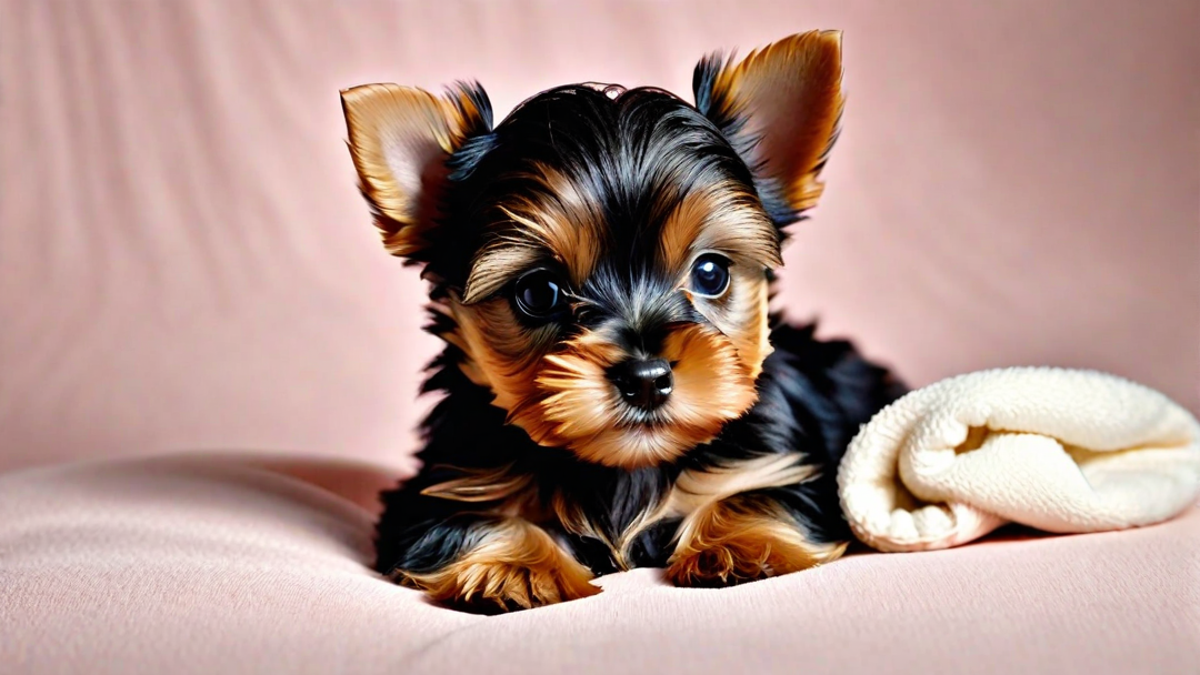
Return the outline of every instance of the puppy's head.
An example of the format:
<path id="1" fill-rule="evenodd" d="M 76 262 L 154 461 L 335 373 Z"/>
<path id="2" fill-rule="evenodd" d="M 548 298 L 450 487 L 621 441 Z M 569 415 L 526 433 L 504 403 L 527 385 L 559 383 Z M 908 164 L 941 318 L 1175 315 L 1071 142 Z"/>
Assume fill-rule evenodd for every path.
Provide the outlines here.
<path id="1" fill-rule="evenodd" d="M 768 282 L 772 268 L 779 266 L 782 229 L 815 203 L 822 190 L 818 178 L 842 111 L 840 33 L 813 32 L 786 38 L 735 63 L 715 55 L 701 61 L 694 72 L 695 106 L 662 91 L 586 84 L 551 89 L 526 101 L 493 129 L 487 95 L 476 85 L 458 85 L 442 96 L 395 85 L 369 85 L 343 91 L 351 154 L 388 251 L 422 267 L 431 281 L 435 331 L 462 353 L 458 365 L 473 382 L 489 389 L 510 420 L 541 445 L 567 448 L 586 461 L 629 468 L 669 461 L 714 437 L 725 423 L 742 415 L 756 400 L 755 380 L 768 353 Z"/>

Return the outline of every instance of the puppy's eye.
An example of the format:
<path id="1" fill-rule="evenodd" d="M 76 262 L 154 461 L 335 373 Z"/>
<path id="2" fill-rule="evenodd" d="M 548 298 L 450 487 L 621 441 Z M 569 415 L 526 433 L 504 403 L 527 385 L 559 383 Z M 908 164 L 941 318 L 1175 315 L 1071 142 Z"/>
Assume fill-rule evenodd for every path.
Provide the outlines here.
<path id="1" fill-rule="evenodd" d="M 534 318 L 545 319 L 553 316 L 566 309 L 566 297 L 560 284 L 553 274 L 545 270 L 536 270 L 525 275 L 518 280 L 515 287 L 515 298 L 518 308 L 527 315 Z"/>
<path id="2" fill-rule="evenodd" d="M 729 260 L 721 256 L 713 254 L 706 254 L 697 259 L 693 266 L 691 274 L 691 287 L 694 293 L 708 297 L 720 297 L 728 287 L 730 278 L 728 270 Z"/>

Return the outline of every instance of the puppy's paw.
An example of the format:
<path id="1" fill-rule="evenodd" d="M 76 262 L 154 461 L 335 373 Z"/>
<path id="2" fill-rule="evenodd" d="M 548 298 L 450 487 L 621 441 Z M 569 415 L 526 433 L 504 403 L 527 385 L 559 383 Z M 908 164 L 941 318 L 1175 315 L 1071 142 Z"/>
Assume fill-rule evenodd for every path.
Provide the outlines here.
<path id="1" fill-rule="evenodd" d="M 667 569 L 667 578 L 677 586 L 698 587 L 726 586 L 807 569 L 837 559 L 846 549 L 847 543 L 818 543 L 810 540 L 802 527 L 778 505 L 767 499 L 748 496 L 735 496 L 709 505 L 692 514 L 681 527 L 678 544 Z"/>
<path id="2" fill-rule="evenodd" d="M 431 573 L 403 575 L 403 581 L 425 591 L 438 602 L 483 612 L 527 609 L 590 596 L 599 593 L 601 589 L 589 583 L 594 574 L 565 551 L 542 528 L 517 518 L 509 518 L 491 527 L 478 543 L 452 563 Z"/>

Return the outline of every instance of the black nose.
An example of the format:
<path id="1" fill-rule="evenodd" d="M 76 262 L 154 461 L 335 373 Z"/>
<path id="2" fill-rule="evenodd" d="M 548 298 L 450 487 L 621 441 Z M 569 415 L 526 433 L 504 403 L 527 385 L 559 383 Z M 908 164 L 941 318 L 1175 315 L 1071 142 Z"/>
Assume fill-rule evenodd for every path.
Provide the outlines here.
<path id="1" fill-rule="evenodd" d="M 656 358 L 652 359 L 633 359 L 620 363 L 611 370 L 609 376 L 620 392 L 625 401 L 634 406 L 646 410 L 651 410 L 663 404 L 671 393 L 673 386 L 673 377 L 669 363 L 665 359 Z"/>

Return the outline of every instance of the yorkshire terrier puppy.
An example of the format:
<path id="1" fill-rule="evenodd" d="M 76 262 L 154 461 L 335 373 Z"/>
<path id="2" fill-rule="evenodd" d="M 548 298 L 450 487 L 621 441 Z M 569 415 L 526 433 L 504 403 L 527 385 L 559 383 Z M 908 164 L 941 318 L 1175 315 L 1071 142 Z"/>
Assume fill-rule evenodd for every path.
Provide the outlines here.
<path id="1" fill-rule="evenodd" d="M 377 570 L 448 605 L 487 611 L 526 608 L 595 595 L 594 576 L 641 566 L 665 567 L 668 580 L 682 586 L 722 586 L 801 570 L 838 558 L 851 538 L 836 497 L 835 472 L 844 448 L 859 426 L 902 391 L 885 369 L 865 361 L 848 342 L 815 341 L 812 328 L 788 326 L 767 308 L 786 228 L 817 202 L 823 186 L 817 179 L 836 136 L 842 105 L 840 32 L 795 34 L 735 62 L 715 54 L 701 61 L 694 71 L 695 106 L 660 89 L 581 84 L 558 87 L 529 98 L 494 128 L 488 95 L 476 84 L 459 84 L 442 96 L 391 84 L 364 85 L 342 92 L 351 156 L 387 251 L 421 268 L 430 285 L 431 331 L 448 344 L 431 366 L 424 391 L 444 394 L 424 423 L 423 469 L 414 479 L 381 496 L 385 507 L 377 531 Z"/>

